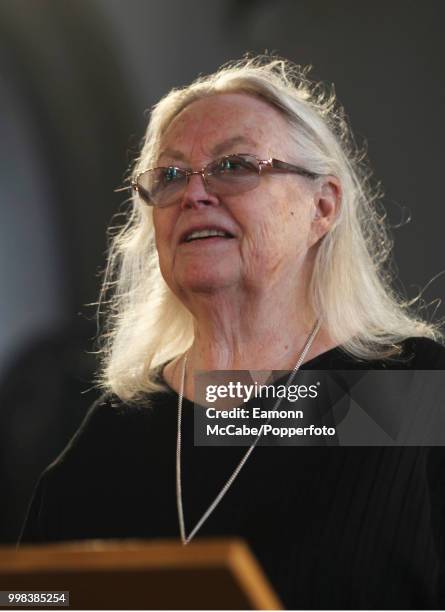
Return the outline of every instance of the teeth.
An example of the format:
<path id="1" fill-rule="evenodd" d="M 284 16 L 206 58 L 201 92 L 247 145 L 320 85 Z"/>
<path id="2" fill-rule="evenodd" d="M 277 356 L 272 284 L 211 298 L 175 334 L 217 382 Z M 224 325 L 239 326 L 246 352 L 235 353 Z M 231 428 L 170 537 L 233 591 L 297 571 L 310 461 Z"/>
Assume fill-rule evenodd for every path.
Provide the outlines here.
<path id="1" fill-rule="evenodd" d="M 204 238 L 208 237 L 215 236 L 227 237 L 229 235 L 223 231 L 211 229 L 207 230 L 195 231 L 186 236 L 186 241 L 189 241 L 198 238 Z"/>

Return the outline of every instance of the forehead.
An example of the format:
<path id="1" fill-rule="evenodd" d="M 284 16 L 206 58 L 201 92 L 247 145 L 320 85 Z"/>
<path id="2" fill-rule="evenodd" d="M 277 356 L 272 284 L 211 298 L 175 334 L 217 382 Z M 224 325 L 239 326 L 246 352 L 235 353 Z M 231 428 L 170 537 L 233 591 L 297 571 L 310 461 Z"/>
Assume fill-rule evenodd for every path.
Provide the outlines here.
<path id="1" fill-rule="evenodd" d="M 222 154 L 230 152 L 247 152 L 265 155 L 276 155 L 287 148 L 289 127 L 283 116 L 267 102 L 251 95 L 240 93 L 219 94 L 196 101 L 187 106 L 171 123 L 161 139 L 160 156 L 172 156 L 190 159 L 194 157 L 208 157 L 215 154 Z"/>

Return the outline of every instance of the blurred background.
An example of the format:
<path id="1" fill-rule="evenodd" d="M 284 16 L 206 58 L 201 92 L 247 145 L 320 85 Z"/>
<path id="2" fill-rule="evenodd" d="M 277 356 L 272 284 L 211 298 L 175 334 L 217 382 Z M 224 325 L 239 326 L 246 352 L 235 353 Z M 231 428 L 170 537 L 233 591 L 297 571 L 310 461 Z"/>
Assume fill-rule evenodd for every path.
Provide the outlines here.
<path id="1" fill-rule="evenodd" d="M 385 189 L 385 204 L 395 231 L 395 262 L 401 278 L 399 288 L 412 298 L 421 290 L 426 304 L 445 294 L 443 231 L 445 217 L 442 191 L 444 126 L 443 25 L 444 3 L 432 0 L 367 3 L 344 0 L 168 0 L 0 0 L 0 444 L 0 542 L 13 542 L 17 538 L 36 479 L 44 467 L 62 450 L 98 393 L 93 387 L 95 308 L 86 306 L 97 299 L 106 248 L 106 228 L 125 200 L 125 194 L 115 193 L 139 147 L 150 107 L 173 86 L 179 86 L 247 52 L 274 51 L 301 64 L 313 64 L 312 78 L 335 84 L 337 95 L 346 109 L 359 143 L 366 139 L 372 167 Z M 445 315 L 444 307 L 435 301 L 428 309 L 429 317 Z"/>

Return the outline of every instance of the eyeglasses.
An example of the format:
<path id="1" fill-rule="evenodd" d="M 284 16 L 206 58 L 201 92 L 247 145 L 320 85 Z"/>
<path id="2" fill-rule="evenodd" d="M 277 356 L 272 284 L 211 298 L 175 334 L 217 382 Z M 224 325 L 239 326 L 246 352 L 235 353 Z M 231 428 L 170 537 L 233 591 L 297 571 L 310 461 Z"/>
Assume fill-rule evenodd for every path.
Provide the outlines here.
<path id="1" fill-rule="evenodd" d="M 255 189 L 259 184 L 261 174 L 265 171 L 274 171 L 297 174 L 310 179 L 315 179 L 321 175 L 300 167 L 272 158 L 263 161 L 252 154 L 239 154 L 227 155 L 211 162 L 201 169 L 195 171 L 174 166 L 151 168 L 139 173 L 131 182 L 131 186 L 149 206 L 164 207 L 170 205 L 180 197 L 185 189 L 192 175 L 201 175 L 206 189 L 208 193 L 219 195 L 234 195 Z"/>

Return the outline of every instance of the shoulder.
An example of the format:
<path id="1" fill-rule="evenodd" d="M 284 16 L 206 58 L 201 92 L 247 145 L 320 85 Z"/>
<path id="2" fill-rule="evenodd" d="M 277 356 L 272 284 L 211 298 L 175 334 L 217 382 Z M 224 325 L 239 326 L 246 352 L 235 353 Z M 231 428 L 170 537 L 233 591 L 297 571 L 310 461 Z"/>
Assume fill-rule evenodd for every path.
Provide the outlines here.
<path id="1" fill-rule="evenodd" d="M 396 360 L 410 369 L 429 370 L 445 370 L 445 346 L 431 339 L 423 337 L 409 337 L 400 344 L 401 348 L 401 352 L 400 357 Z"/>
<path id="2" fill-rule="evenodd" d="M 175 438 L 175 415 L 174 404 L 167 393 L 147 394 L 139 404 L 126 403 L 113 394 L 106 393 L 92 404 L 79 428 L 61 453 L 42 473 L 35 487 L 20 540 L 24 542 L 76 538 L 78 524 L 89 525 L 88 513 L 96 511 L 98 524 L 102 524 L 108 506 L 112 506 L 116 499 L 125 499 L 139 490 L 140 479 L 146 477 L 147 466 L 159 464 L 158 457 L 166 442 L 166 433 L 172 437 L 167 440 L 174 448 Z M 83 517 L 79 524 L 79 512 Z"/>
<path id="3" fill-rule="evenodd" d="M 88 438 L 95 438 L 100 432 L 104 438 L 104 433 L 108 435 L 114 431 L 119 431 L 122 426 L 133 419 L 141 413 L 141 409 L 125 403 L 112 393 L 104 393 L 89 408 L 82 422 L 64 452 Z"/>
<path id="4" fill-rule="evenodd" d="M 409 337 L 393 345 L 392 349 L 397 349 L 392 355 L 385 357 L 380 357 L 372 359 L 360 359 L 350 354 L 347 350 L 340 346 L 333 349 L 313 359 L 309 367 L 314 368 L 340 370 L 345 369 L 380 370 L 445 370 L 445 347 L 440 343 L 425 337 Z M 386 350 L 389 347 L 380 347 Z"/>
<path id="5" fill-rule="evenodd" d="M 132 451 L 138 444 L 143 442 L 149 432 L 155 429 L 154 423 L 159 417 L 162 408 L 167 407 L 169 403 L 168 394 L 158 393 L 148 394 L 138 403 L 127 403 L 114 394 L 107 392 L 98 398 L 91 406 L 79 427 L 62 452 L 46 469 L 44 474 L 59 472 L 62 467 L 67 468 L 75 464 L 79 466 L 86 467 L 92 456 L 95 464 L 115 461 L 118 455 Z"/>
<path id="6" fill-rule="evenodd" d="M 445 347 L 433 340 L 425 337 L 409 337 L 397 343 L 394 347 L 398 350 L 393 354 L 379 359 L 362 362 L 363 369 L 402 370 L 445 370 Z"/>

